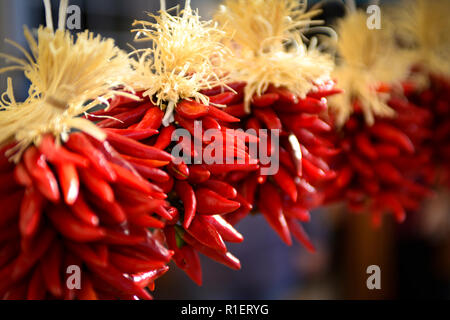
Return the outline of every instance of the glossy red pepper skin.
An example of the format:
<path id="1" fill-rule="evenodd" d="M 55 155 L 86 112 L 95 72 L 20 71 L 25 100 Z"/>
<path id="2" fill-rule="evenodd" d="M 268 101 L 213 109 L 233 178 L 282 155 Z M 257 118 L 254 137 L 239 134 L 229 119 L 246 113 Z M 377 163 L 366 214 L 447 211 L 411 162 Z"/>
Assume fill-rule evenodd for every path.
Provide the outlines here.
<path id="1" fill-rule="evenodd" d="M 56 164 L 61 164 L 70 163 L 76 166 L 81 167 L 88 167 L 88 160 L 84 157 L 66 150 L 63 146 L 56 146 L 53 140 L 53 136 L 47 135 L 43 137 L 41 142 L 38 148 L 41 153 L 46 157 L 49 162 Z"/>
<path id="2" fill-rule="evenodd" d="M 34 188 L 30 186 L 25 192 L 25 194 L 21 204 L 20 212 L 19 225 L 21 233 L 24 237 L 31 238 L 37 232 L 41 218 L 42 214 L 43 208 L 46 202 L 45 198 Z"/>
<path id="3" fill-rule="evenodd" d="M 109 182 L 115 181 L 117 177 L 114 171 L 107 160 L 105 156 L 101 151 L 94 147 L 87 137 L 81 133 L 75 133 L 70 135 L 69 139 L 66 144 L 68 148 L 81 154 L 89 159 L 90 163 L 97 173 Z"/>
<path id="4" fill-rule="evenodd" d="M 128 128 L 131 124 L 135 123 L 140 120 L 144 116 L 148 109 L 153 107 L 153 104 L 149 103 L 145 103 L 135 108 L 131 109 L 119 114 L 114 115 L 114 119 L 106 119 L 99 122 L 96 125 L 101 128 Z"/>
<path id="5" fill-rule="evenodd" d="M 199 242 L 194 238 L 187 233 L 182 234 L 182 239 L 194 248 L 203 254 L 216 261 L 227 266 L 232 269 L 239 270 L 241 267 L 240 261 L 229 252 L 225 253 L 221 253 L 209 247 L 204 245 Z"/>
<path id="6" fill-rule="evenodd" d="M 224 242 L 220 234 L 212 224 L 208 220 L 201 216 L 196 216 L 189 227 L 186 231 L 198 241 L 207 246 L 219 252 L 225 253 L 228 251 Z"/>
<path id="7" fill-rule="evenodd" d="M 58 175 L 59 179 L 59 183 L 61 187 L 66 204 L 73 205 L 77 199 L 79 195 L 79 190 L 80 184 L 78 174 L 75 165 L 69 162 L 64 164 L 57 164 L 55 165 Z"/>
<path id="8" fill-rule="evenodd" d="M 49 217 L 57 230 L 70 239 L 81 242 L 98 240 L 103 238 L 105 234 L 104 230 L 98 227 L 93 227 L 82 223 L 76 220 L 66 209 L 61 206 L 59 206 L 51 209 L 48 213 Z"/>
<path id="9" fill-rule="evenodd" d="M 33 180 L 36 186 L 43 195 L 48 199 L 53 202 L 58 202 L 60 199 L 60 195 L 57 181 L 53 173 L 48 166 L 42 154 L 34 147 L 29 147 L 24 155 L 24 161 L 26 168 Z"/>
<path id="10" fill-rule="evenodd" d="M 278 234 L 283 241 L 288 245 L 292 245 L 291 237 L 287 223 L 283 213 L 282 206 L 282 202 L 279 193 L 273 185 L 269 183 L 266 183 L 261 186 L 261 193 L 259 207 L 267 221 Z"/>
<path id="11" fill-rule="evenodd" d="M 220 235 L 223 240 L 228 242 L 232 242 L 239 243 L 244 241 L 244 239 L 243 235 L 238 232 L 232 225 L 228 223 L 225 219 L 218 215 L 213 215 L 215 216 L 203 216 L 203 220 L 204 219 L 214 227 Z"/>
<path id="12" fill-rule="evenodd" d="M 201 186 L 209 189 L 223 196 L 228 199 L 232 199 L 236 198 L 237 194 L 237 193 L 236 189 L 229 184 L 225 182 L 218 180 L 212 179 L 208 179 L 201 184 Z"/>
<path id="13" fill-rule="evenodd" d="M 160 128 L 164 114 L 161 109 L 157 107 L 152 105 L 148 110 L 143 118 L 136 127 L 136 129 L 156 129 Z"/>
<path id="14" fill-rule="evenodd" d="M 176 181 L 175 186 L 175 190 L 183 203 L 184 209 L 184 215 L 183 228 L 189 228 L 195 216 L 197 209 L 197 199 L 193 189 L 190 184 L 184 181 Z"/>
<path id="15" fill-rule="evenodd" d="M 221 196 L 215 192 L 209 189 L 203 188 L 195 190 L 195 194 L 197 199 L 197 213 L 207 215 L 224 214 L 232 212 L 236 210 L 240 207 L 240 203 L 235 201 L 229 200 Z"/>

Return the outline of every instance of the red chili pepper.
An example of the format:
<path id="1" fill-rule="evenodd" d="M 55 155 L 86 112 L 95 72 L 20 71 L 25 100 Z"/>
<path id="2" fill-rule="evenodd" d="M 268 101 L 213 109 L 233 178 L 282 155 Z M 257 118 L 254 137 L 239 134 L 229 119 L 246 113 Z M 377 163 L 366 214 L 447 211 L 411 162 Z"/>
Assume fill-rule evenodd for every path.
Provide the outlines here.
<path id="1" fill-rule="evenodd" d="M 19 225 L 21 233 L 24 237 L 31 238 L 37 231 L 42 214 L 42 211 L 45 204 L 45 199 L 35 188 L 31 187 L 26 190 L 22 202 L 20 212 Z"/>
<path id="2" fill-rule="evenodd" d="M 319 114 L 323 112 L 327 109 L 327 100 L 324 98 L 318 98 L 306 97 L 305 99 L 301 99 L 296 103 L 292 104 L 280 103 L 274 105 L 275 110 L 285 113 L 297 113 L 302 112 L 312 114 Z"/>
<path id="3" fill-rule="evenodd" d="M 287 223 L 282 210 L 282 205 L 281 198 L 278 192 L 274 186 L 270 183 L 266 183 L 261 186 L 260 191 L 259 204 L 258 206 L 261 211 L 271 227 L 277 232 L 280 237 L 288 246 L 292 245 L 291 237 Z"/>
<path id="4" fill-rule="evenodd" d="M 175 113 L 174 116 L 175 122 L 182 127 L 187 130 L 188 130 L 191 135 L 195 138 L 202 139 L 202 137 L 197 137 L 194 128 L 194 120 L 187 119 L 182 117 L 177 113 Z"/>
<path id="5" fill-rule="evenodd" d="M 89 264 L 88 263 L 88 267 L 94 274 L 117 290 L 135 295 L 142 299 L 148 300 L 152 299 L 151 295 L 144 289 L 135 284 L 132 280 L 128 278 L 121 272 L 115 268 L 111 266 L 109 266 L 102 268 Z"/>
<path id="6" fill-rule="evenodd" d="M 209 189 L 215 192 L 224 196 L 225 198 L 232 199 L 236 198 L 237 194 L 237 190 L 227 183 L 219 180 L 209 179 L 201 184 L 201 186 Z"/>
<path id="7" fill-rule="evenodd" d="M 158 130 L 154 129 L 120 129 L 104 128 L 106 129 L 102 129 L 107 133 L 111 132 L 112 133 L 121 135 L 134 140 L 143 140 L 148 138 L 154 135 L 159 133 Z"/>
<path id="8" fill-rule="evenodd" d="M 183 269 L 186 273 L 198 286 L 202 286 L 202 271 L 200 263 L 200 259 L 197 252 L 189 245 L 185 245 L 179 249 L 181 253 L 184 264 L 185 262 Z"/>
<path id="9" fill-rule="evenodd" d="M 218 120 L 225 122 L 237 122 L 241 121 L 237 118 L 215 107 L 211 106 L 209 108 L 208 114 L 212 117 Z"/>
<path id="10" fill-rule="evenodd" d="M 290 218 L 286 218 L 289 229 L 297 240 L 301 243 L 311 252 L 315 252 L 315 248 L 311 242 L 308 236 L 304 230 L 300 223 L 299 223 L 294 219 Z"/>
<path id="11" fill-rule="evenodd" d="M 168 174 L 164 171 L 160 169 L 147 166 L 134 162 L 131 160 L 130 162 L 133 166 L 143 178 L 149 179 L 156 182 L 167 182 L 170 178 Z"/>
<path id="12" fill-rule="evenodd" d="M 109 256 L 111 264 L 116 268 L 122 272 L 127 273 L 131 273 L 144 272 L 152 269 L 164 267 L 165 262 L 156 260 L 149 259 L 143 260 L 114 252 L 111 252 Z"/>
<path id="13" fill-rule="evenodd" d="M 318 180 L 325 179 L 327 176 L 325 172 L 321 169 L 316 166 L 310 161 L 304 157 L 302 159 L 302 166 L 304 174 L 305 174 L 309 177 L 314 180 Z"/>
<path id="14" fill-rule="evenodd" d="M 398 129 L 388 124 L 378 122 L 369 128 L 370 132 L 375 135 L 379 138 L 385 141 L 394 143 L 408 153 L 412 154 L 415 150 L 414 145 L 408 136 L 404 133 Z"/>
<path id="15" fill-rule="evenodd" d="M 371 142 L 367 134 L 363 133 L 359 133 L 355 138 L 356 147 L 369 159 L 371 160 L 375 160 L 379 157 L 377 151 Z"/>
<path id="16" fill-rule="evenodd" d="M 145 241 L 145 237 L 140 235 L 132 235 L 126 234 L 120 231 L 107 228 L 103 230 L 105 231 L 105 236 L 102 240 L 103 243 L 111 244 L 126 245 L 136 245 L 141 243 Z"/>
<path id="17" fill-rule="evenodd" d="M 140 107 L 133 108 L 128 111 L 115 115 L 113 119 L 106 119 L 99 122 L 96 125 L 101 128 L 127 128 L 131 125 L 138 122 L 142 118 L 149 108 L 153 108 L 153 104 L 151 102 L 147 102 L 139 106 Z"/>
<path id="18" fill-rule="evenodd" d="M 168 171 L 177 179 L 180 180 L 186 180 L 189 176 L 189 169 L 187 165 L 183 162 L 176 164 L 172 162 L 167 166 Z"/>
<path id="19" fill-rule="evenodd" d="M 62 206 L 58 206 L 49 209 L 47 213 L 50 219 L 57 230 L 62 233 L 66 237 L 75 241 L 82 242 L 93 241 L 102 239 L 105 235 L 105 231 L 99 227 L 94 227 L 83 223 L 73 217 L 67 209 Z"/>
<path id="20" fill-rule="evenodd" d="M 280 166 L 278 171 L 277 172 L 273 177 L 278 186 L 288 195 L 293 202 L 297 201 L 298 192 L 297 194 L 297 188 L 294 180 L 288 172 L 281 166 Z"/>
<path id="21" fill-rule="evenodd" d="M 296 103 L 298 102 L 298 98 L 296 94 L 295 94 L 291 91 L 285 88 L 271 86 L 268 91 L 269 92 L 278 94 L 279 96 L 280 101 L 287 103 Z"/>
<path id="22" fill-rule="evenodd" d="M 253 106 L 258 107 L 267 107 L 271 105 L 276 102 L 279 98 L 279 95 L 276 93 L 266 93 L 260 96 L 257 95 L 253 96 L 252 101 L 251 101 Z"/>
<path id="23" fill-rule="evenodd" d="M 247 202 L 251 204 L 255 203 L 255 195 L 258 184 L 257 178 L 254 174 L 245 180 L 240 189 L 240 193 Z"/>
<path id="24" fill-rule="evenodd" d="M 137 284 L 139 287 L 143 288 L 147 287 L 150 283 L 160 277 L 164 274 L 169 270 L 169 266 L 162 266 L 164 267 L 154 269 L 149 271 L 143 272 L 138 273 L 131 275 L 133 282 Z"/>
<path id="25" fill-rule="evenodd" d="M 14 179 L 21 185 L 25 187 L 31 187 L 33 184 L 32 178 L 31 178 L 24 165 L 22 161 L 15 166 L 14 171 Z"/>
<path id="26" fill-rule="evenodd" d="M 145 193 L 150 194 L 155 191 L 156 192 L 161 192 L 160 188 L 144 179 L 138 175 L 134 174 L 129 170 L 118 165 L 113 163 L 109 163 L 115 171 L 117 176 L 117 182 L 132 189 Z"/>
<path id="27" fill-rule="evenodd" d="M 154 259 L 161 260 L 168 262 L 170 261 L 173 255 L 173 251 L 167 249 L 162 243 L 158 241 L 152 236 L 148 236 L 145 241 L 139 244 L 134 246 L 135 249 L 141 251 L 154 258 Z"/>
<path id="28" fill-rule="evenodd" d="M 183 240 L 192 246 L 192 247 L 210 258 L 235 270 L 239 270 L 241 268 L 240 261 L 234 256 L 230 252 L 224 253 L 219 252 L 209 247 L 202 244 L 194 238 L 185 232 L 181 231 Z"/>
<path id="29" fill-rule="evenodd" d="M 205 188 L 200 188 L 195 191 L 195 195 L 197 200 L 197 213 L 202 214 L 211 215 L 220 214 L 224 214 L 232 212 L 236 210 L 240 207 L 240 203 L 235 201 L 229 200 L 225 198 L 213 191 L 209 189 Z"/>
<path id="30" fill-rule="evenodd" d="M 65 245 L 69 251 L 83 261 L 90 264 L 96 265 L 100 267 L 106 267 L 108 264 L 108 260 L 103 257 L 99 255 L 93 250 L 92 246 L 85 244 L 69 241 L 65 241 Z"/>
<path id="31" fill-rule="evenodd" d="M 317 89 L 319 90 L 315 91 L 312 91 L 308 93 L 308 97 L 319 99 L 333 95 L 338 94 L 343 92 L 343 90 L 337 88 L 333 86 L 334 87 L 326 86 L 318 86 Z"/>
<path id="32" fill-rule="evenodd" d="M 341 169 L 339 174 L 336 180 L 336 186 L 339 188 L 343 188 L 347 186 L 350 182 L 353 176 L 354 172 L 351 166 L 346 166 Z"/>
<path id="33" fill-rule="evenodd" d="M 177 104 L 176 107 L 176 112 L 180 114 L 183 117 L 189 119 L 196 119 L 204 116 L 208 114 L 209 110 L 209 106 L 204 105 L 195 101 L 183 100 Z"/>
<path id="34" fill-rule="evenodd" d="M 111 203 L 115 200 L 114 192 L 110 185 L 105 181 L 100 178 L 94 170 L 88 168 L 86 169 L 80 169 L 79 172 L 82 184 L 84 187 L 104 201 Z"/>
<path id="35" fill-rule="evenodd" d="M 230 115 L 238 118 L 242 118 L 246 116 L 247 114 L 243 103 L 239 103 L 239 104 L 232 105 L 226 106 L 228 107 L 223 108 L 223 111 Z"/>
<path id="36" fill-rule="evenodd" d="M 146 214 L 142 214 L 134 215 L 129 214 L 128 217 L 128 221 L 137 226 L 148 228 L 163 228 L 165 224 L 165 223 L 157 219 Z"/>
<path id="37" fill-rule="evenodd" d="M 99 219 L 97 215 L 93 212 L 85 201 L 83 195 L 79 194 L 75 202 L 70 208 L 73 214 L 77 217 L 82 221 L 94 227 L 98 226 L 99 222 Z"/>
<path id="38" fill-rule="evenodd" d="M 184 270 L 189 277 L 197 284 L 200 286 L 202 285 L 202 271 L 199 257 L 197 253 L 192 246 L 188 245 L 187 243 L 183 243 L 181 247 L 177 244 L 177 237 L 174 227 L 168 227 L 164 229 L 165 236 L 169 248 L 175 252 L 173 258 L 176 264 L 180 269 Z M 180 237 L 178 240 L 184 242 Z"/>
<path id="39" fill-rule="evenodd" d="M 152 145 L 156 148 L 163 150 L 167 148 L 170 145 L 173 133 L 175 131 L 175 127 L 173 125 L 169 125 L 169 126 L 162 128 L 160 132 L 154 145 Z"/>
<path id="40" fill-rule="evenodd" d="M 57 164 L 55 165 L 59 178 L 60 185 L 63 193 L 65 202 L 69 205 L 73 205 L 78 197 L 79 193 L 79 180 L 76 168 L 72 163 L 68 162 L 63 164 Z"/>
<path id="41" fill-rule="evenodd" d="M 389 162 L 387 161 L 382 161 L 374 163 L 374 168 L 377 175 L 380 179 L 385 181 L 389 183 L 400 184 L 402 184 L 403 179 L 404 180 L 402 175 L 400 171 Z"/>
<path id="42" fill-rule="evenodd" d="M 64 147 L 60 146 L 57 147 L 54 143 L 54 137 L 50 135 L 45 135 L 42 140 L 38 148 L 41 153 L 46 157 L 48 161 L 54 164 L 59 164 L 70 163 L 79 167 L 83 167 L 83 168 L 87 167 L 89 162 L 86 158 L 75 153 L 73 153 L 65 149 Z"/>
<path id="43" fill-rule="evenodd" d="M 222 238 L 219 233 L 213 225 L 206 219 L 202 216 L 197 215 L 194 218 L 188 229 L 185 230 L 196 239 L 203 244 L 211 248 L 220 252 L 226 253 L 227 249 L 225 244 Z"/>
<path id="44" fill-rule="evenodd" d="M 192 165 L 190 166 L 189 167 L 189 175 L 188 179 L 190 183 L 201 183 L 206 181 L 210 178 L 211 174 L 209 171 L 197 165 Z"/>
<path id="45" fill-rule="evenodd" d="M 216 120 L 209 116 L 205 116 L 201 118 L 203 129 L 204 130 L 215 130 L 219 131 L 222 129 L 220 125 Z"/>
<path id="46" fill-rule="evenodd" d="M 215 216 L 202 216 L 203 219 L 207 221 L 214 227 L 215 227 L 218 232 L 224 241 L 239 243 L 243 241 L 244 237 L 229 223 L 223 218 L 222 217 L 218 215 L 213 215 Z"/>
<path id="47" fill-rule="evenodd" d="M 173 157 L 169 154 L 157 148 L 140 143 L 132 139 L 127 138 L 123 136 L 115 134 L 110 132 L 108 135 L 108 142 L 115 148 L 120 152 L 126 154 L 130 156 L 147 159 L 166 161 L 171 161 Z"/>
<path id="48" fill-rule="evenodd" d="M 72 150 L 78 152 L 90 160 L 90 164 L 93 168 L 101 177 L 109 182 L 115 181 L 117 177 L 115 172 L 110 165 L 105 156 L 101 151 L 94 147 L 87 137 L 82 133 L 73 133 L 69 135 L 69 139 L 65 145 Z"/>
<path id="49" fill-rule="evenodd" d="M 249 214 L 251 210 L 249 210 L 245 207 L 242 207 L 237 210 L 229 214 L 225 215 L 225 218 L 228 223 L 234 226 L 235 225 L 238 223 Z"/>
<path id="50" fill-rule="evenodd" d="M 106 218 L 110 222 L 116 224 L 121 224 L 127 221 L 127 216 L 125 212 L 121 206 L 115 201 L 110 202 L 106 202 L 93 196 L 88 194 L 87 196 L 91 203 L 101 211 L 98 213 L 103 213 L 102 218 Z"/>
<path id="51" fill-rule="evenodd" d="M 156 129 L 160 128 L 164 114 L 162 110 L 159 107 L 152 105 L 143 118 L 136 127 L 136 129 Z"/>
<path id="52" fill-rule="evenodd" d="M 287 220 L 287 218 L 291 218 L 299 220 L 303 222 L 309 222 L 310 220 L 310 214 L 308 210 L 300 205 L 295 203 L 286 203 L 286 201 L 283 205 L 283 213 Z"/>
<path id="53" fill-rule="evenodd" d="M 36 186 L 43 195 L 48 199 L 53 202 L 59 202 L 60 196 L 57 180 L 48 166 L 43 155 L 34 147 L 29 147 L 24 154 L 24 162 L 27 170 L 30 174 Z"/>
<path id="54" fill-rule="evenodd" d="M 61 297 L 63 293 L 62 285 L 60 277 L 61 273 L 61 260 L 63 252 L 60 244 L 58 241 L 53 243 L 41 261 L 40 265 L 42 274 L 43 276 L 44 282 L 48 290 L 53 296 L 57 297 Z"/>
<path id="55" fill-rule="evenodd" d="M 406 213 L 400 201 L 392 194 L 385 193 L 380 195 L 379 195 L 376 200 L 377 202 L 382 203 L 389 208 L 390 208 L 394 215 L 398 223 L 403 223 L 406 218 Z"/>
<path id="56" fill-rule="evenodd" d="M 184 181 L 176 181 L 175 186 L 175 190 L 183 203 L 184 209 L 184 216 L 183 227 L 187 229 L 191 224 L 192 220 L 194 219 L 197 208 L 197 203 L 196 196 L 190 184 Z"/>
<path id="57" fill-rule="evenodd" d="M 168 163 L 169 165 L 169 161 L 161 161 L 157 160 L 145 159 L 137 158 L 126 155 L 120 154 L 120 157 L 127 161 L 131 163 L 135 163 L 146 166 L 151 167 L 157 168 L 160 167 L 165 167 Z"/>
<path id="58" fill-rule="evenodd" d="M 281 121 L 275 113 L 274 111 L 269 108 L 265 108 L 267 109 L 255 109 L 254 108 L 253 113 L 260 121 L 264 123 L 267 128 L 271 130 L 282 130 L 282 125 Z"/>
<path id="59" fill-rule="evenodd" d="M 210 96 L 209 95 L 209 100 L 210 104 L 225 105 L 227 105 L 232 102 L 235 98 L 237 94 L 233 92 L 224 92 L 216 95 Z"/>
<path id="60" fill-rule="evenodd" d="M 46 228 L 37 236 L 40 241 L 35 241 L 32 245 L 32 249 L 26 251 L 22 251 L 15 261 L 13 265 L 13 270 L 8 275 L 9 279 L 16 281 L 20 279 L 29 272 L 29 271 L 36 263 L 46 252 L 52 243 L 56 235 L 54 231 L 50 228 Z"/>

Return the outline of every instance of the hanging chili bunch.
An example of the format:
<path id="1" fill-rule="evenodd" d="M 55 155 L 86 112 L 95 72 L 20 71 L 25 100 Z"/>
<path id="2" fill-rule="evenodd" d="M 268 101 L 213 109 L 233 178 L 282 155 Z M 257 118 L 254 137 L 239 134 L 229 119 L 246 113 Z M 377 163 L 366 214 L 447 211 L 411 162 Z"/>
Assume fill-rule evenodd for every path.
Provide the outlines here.
<path id="1" fill-rule="evenodd" d="M 230 92 L 207 96 L 200 91 L 225 84 L 225 76 L 222 72 L 224 57 L 230 53 L 221 42 L 225 33 L 211 22 L 202 22 L 187 0 L 184 10 L 172 16 L 163 9 L 158 16 L 150 15 L 154 22 L 142 21 L 135 22 L 140 28 L 135 30 L 137 41 L 152 41 L 151 48 L 135 51 L 136 60 L 131 61 L 134 69 L 132 84 L 143 100 L 136 102 L 118 97 L 106 110 L 98 112 L 94 116 L 113 116 L 96 124 L 119 136 L 132 134 L 137 130 L 159 130 L 159 134 L 149 139 L 142 139 L 141 147 L 165 150 L 175 155 L 174 160 L 160 165 L 159 169 L 143 154 L 122 154 L 142 176 L 152 180 L 169 195 L 170 207 L 166 210 L 164 236 L 169 249 L 174 251 L 173 261 L 201 286 L 202 280 L 198 252 L 233 269 L 240 269 L 240 261 L 228 251 L 224 242 L 243 242 L 243 236 L 220 216 L 244 208 L 252 209 L 250 204 L 240 197 L 232 186 L 216 178 L 226 172 L 244 172 L 258 169 L 258 160 L 251 158 L 246 149 L 245 143 L 257 138 L 229 129 L 229 124 L 240 121 L 221 110 L 219 106 L 235 99 L 236 93 Z M 218 158 L 224 162 L 205 162 L 205 158 L 212 159 Z M 215 137 L 208 135 L 206 130 L 215 130 Z M 153 173 L 157 170 L 160 176 L 155 181 Z M 234 140 L 244 141 L 244 147 L 238 144 Z M 215 150 L 207 154 L 208 148 Z M 177 147 L 182 153 L 174 152 Z M 236 159 L 243 160 L 236 164 Z M 182 134 L 177 133 L 183 128 Z"/>
<path id="2" fill-rule="evenodd" d="M 450 36 L 448 32 L 450 24 L 447 14 L 450 9 L 450 2 L 439 0 L 430 2 L 417 0 L 413 2 L 403 2 L 394 10 L 398 35 L 411 54 L 412 73 L 408 80 L 409 88 L 407 96 L 411 102 L 426 109 L 432 114 L 431 129 L 433 133 L 429 140 L 433 150 L 432 162 L 435 168 L 436 176 L 436 182 L 440 185 L 450 187 L 450 62 Z"/>
<path id="3" fill-rule="evenodd" d="M 232 79 L 243 83 L 236 90 L 239 96 L 227 103 L 226 112 L 241 119 L 238 126 L 244 129 L 253 129 L 260 139 L 267 140 L 268 155 L 272 155 L 274 160 L 260 165 L 260 170 L 253 172 L 228 174 L 226 178 L 248 202 L 255 205 L 255 211 L 261 212 L 270 225 L 287 245 L 292 244 L 291 234 L 312 251 L 313 247 L 299 222 L 308 222 L 310 210 L 317 207 L 322 201 L 321 184 L 334 177 L 334 172 L 329 168 L 328 157 L 338 152 L 326 135 L 331 129 L 327 119 L 327 97 L 340 92 L 329 77 L 333 66 L 331 58 L 315 49 L 313 43 L 308 49 L 298 33 L 306 30 L 312 25 L 321 23 L 310 19 L 320 13 L 320 9 L 306 12 L 306 2 L 290 1 L 259 1 L 229 0 L 223 5 L 216 18 L 233 37 L 228 46 L 236 52 L 227 65 Z M 246 216 L 250 210 L 241 210 L 227 215 L 226 219 L 234 224 Z M 280 167 L 269 173 L 263 172 L 278 161 Z M 279 144 L 272 140 L 271 132 L 275 134 Z M 268 133 L 261 133 L 261 129 L 267 129 Z"/>
<path id="4" fill-rule="evenodd" d="M 16 64 L 1 70 L 22 69 L 30 82 L 29 96 L 24 103 L 15 102 L 10 78 L 0 106 L 0 146 L 0 208 L 0 296 L 4 299 L 111 299 L 151 299 L 150 293 L 145 288 L 154 286 L 154 280 L 166 272 L 173 252 L 165 248 L 149 229 L 165 227 L 160 212 L 167 208 L 166 196 L 158 186 L 142 178 L 110 145 L 132 149 L 132 146 L 115 141 L 116 136 L 100 129 L 89 121 L 80 117 L 95 105 L 124 93 L 110 89 L 122 85 L 129 72 L 127 55 L 116 47 L 112 39 L 102 39 L 86 31 L 77 35 L 75 39 L 64 28 L 67 1 L 61 1 L 58 30 L 53 30 L 50 2 L 46 0 L 47 26 L 38 28 L 37 41 L 26 28 L 25 33 L 32 53 L 15 44 L 24 54 L 26 59 L 1 55 Z M 161 150 L 148 150 L 148 158 L 158 162 L 171 159 L 170 155 Z M 146 137 L 156 134 L 155 130 L 140 130 L 138 134 Z"/>
<path id="5" fill-rule="evenodd" d="M 339 22 L 337 28 L 339 39 L 337 50 L 340 60 L 334 74 L 345 93 L 333 97 L 330 101 L 332 116 L 339 130 L 334 135 L 341 152 L 335 159 L 333 167 L 337 172 L 337 178 L 328 186 L 327 203 L 344 199 L 352 211 L 370 211 L 374 225 L 380 225 L 383 213 L 391 212 L 399 223 L 406 218 L 406 211 L 418 209 L 422 199 L 430 194 L 429 186 L 433 175 L 429 164 L 431 152 L 426 143 L 431 134 L 429 128 L 430 114 L 428 110 L 414 105 L 405 99 L 401 82 L 408 76 L 408 60 L 395 46 L 389 24 L 386 20 L 382 30 L 369 30 L 366 26 L 366 14 L 361 11 L 352 11 Z"/>

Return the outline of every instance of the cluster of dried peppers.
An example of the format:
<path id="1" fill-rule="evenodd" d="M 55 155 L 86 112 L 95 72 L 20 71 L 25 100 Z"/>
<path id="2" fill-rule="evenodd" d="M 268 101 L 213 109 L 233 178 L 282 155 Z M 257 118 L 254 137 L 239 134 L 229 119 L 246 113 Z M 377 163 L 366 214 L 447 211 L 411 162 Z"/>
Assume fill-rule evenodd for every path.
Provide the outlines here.
<path id="1" fill-rule="evenodd" d="M 167 265 L 173 254 L 150 230 L 164 225 L 160 218 L 168 207 L 166 196 L 158 186 L 142 178 L 119 153 L 126 155 L 135 155 L 136 149 L 131 139 L 100 129 L 87 120 L 79 117 L 93 106 L 118 94 L 112 87 L 122 84 L 129 71 L 127 55 L 116 47 L 111 39 L 101 39 L 86 31 L 73 38 L 61 23 L 55 31 L 49 18 L 47 27 L 39 28 L 37 41 L 25 30 L 31 53 L 21 49 L 28 60 L 5 56 L 16 64 L 10 68 L 22 69 L 31 83 L 28 100 L 20 104 L 15 101 L 10 80 L 7 93 L 2 99 L 0 117 L 2 147 L 0 157 L 1 205 L 0 226 L 1 242 L 0 275 L 0 296 L 4 299 L 44 299 L 48 298 L 67 299 L 150 299 L 150 295 L 145 288 L 153 286 L 156 279 L 167 271 Z M 140 149 L 151 162 L 171 160 L 171 155 L 157 149 Z M 141 130 L 132 137 L 147 137 L 157 132 L 153 130 Z M 66 11 L 67 2 L 62 1 L 62 12 Z"/>

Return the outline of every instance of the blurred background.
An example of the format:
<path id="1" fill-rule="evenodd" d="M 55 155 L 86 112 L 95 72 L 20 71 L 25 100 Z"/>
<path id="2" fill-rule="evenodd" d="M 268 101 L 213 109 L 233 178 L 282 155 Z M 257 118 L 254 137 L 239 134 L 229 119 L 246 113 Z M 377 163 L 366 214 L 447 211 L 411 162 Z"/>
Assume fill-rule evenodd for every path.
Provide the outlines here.
<path id="1" fill-rule="evenodd" d="M 450 202 L 448 194 L 438 193 L 421 211 L 410 215 L 403 225 L 397 226 L 390 217 L 386 216 L 382 227 L 378 230 L 373 229 L 367 216 L 350 214 L 337 207 L 323 209 L 312 213 L 312 221 L 305 226 L 317 250 L 313 255 L 297 244 L 289 248 L 285 246 L 260 215 L 249 217 L 236 227 L 246 238 L 244 244 L 230 245 L 229 249 L 241 260 L 242 270 L 233 271 L 208 259 L 202 259 L 204 285 L 199 287 L 189 280 L 185 274 L 176 268 L 171 268 L 167 275 L 158 281 L 155 296 L 159 299 L 335 299 L 450 298 Z M 159 8 L 159 0 L 71 0 L 69 4 L 78 6 L 81 10 L 81 29 L 87 28 L 106 37 L 113 37 L 121 48 L 127 49 L 129 44 L 135 45 L 130 30 L 133 19 L 146 19 L 146 12 L 156 12 Z M 0 0 L 0 52 L 18 53 L 3 41 L 6 37 L 24 46 L 23 25 L 35 28 L 44 22 L 44 8 L 41 0 Z M 192 0 L 192 8 L 199 8 L 200 16 L 210 19 L 221 1 L 215 0 Z M 369 265 L 378 265 L 381 270 L 381 290 L 367 290 L 366 281 L 369 276 L 365 271 Z M 329 24 L 336 18 L 344 14 L 343 6 L 331 0 L 324 7 L 324 16 Z M 7 74 L 14 78 L 15 93 L 18 100 L 23 100 L 26 96 L 27 83 L 20 73 Z M 56 20 L 59 1 L 52 0 L 53 16 Z M 0 74 L 0 90 L 4 91 L 6 84 L 6 76 Z M 175 6 L 180 1 L 166 0 L 168 8 Z M 367 2 L 359 0 L 358 5 L 365 7 Z M 310 6 L 318 1 L 309 1 Z"/>

